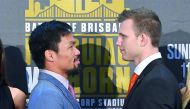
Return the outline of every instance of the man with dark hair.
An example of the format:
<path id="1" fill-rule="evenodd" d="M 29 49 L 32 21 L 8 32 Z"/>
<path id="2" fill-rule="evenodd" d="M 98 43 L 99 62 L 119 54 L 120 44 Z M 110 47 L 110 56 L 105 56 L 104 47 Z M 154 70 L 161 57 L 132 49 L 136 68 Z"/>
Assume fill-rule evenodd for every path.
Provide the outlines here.
<path id="1" fill-rule="evenodd" d="M 33 59 L 36 64 L 40 70 L 39 76 L 38 83 L 32 91 L 29 101 L 28 109 L 80 109 L 80 108 L 79 104 L 75 98 L 75 93 L 74 95 L 73 88 L 69 84 L 68 77 L 68 73 L 69 71 L 77 68 L 80 63 L 79 59 L 80 51 L 76 48 L 75 43 L 76 43 L 74 38 L 72 34 L 72 28 L 67 24 L 63 22 L 57 21 L 49 21 L 51 22 L 47 22 L 43 23 L 34 30 L 31 34 L 29 41 L 29 46 L 31 53 Z"/>
<path id="2" fill-rule="evenodd" d="M 134 61 L 135 69 L 129 85 L 127 97 L 126 97 L 123 108 L 130 109 L 181 109 L 181 98 L 179 90 L 177 86 L 177 81 L 172 73 L 166 67 L 163 63 L 161 58 L 162 58 L 161 54 L 158 49 L 161 32 L 161 23 L 158 16 L 152 11 L 144 8 L 132 10 L 127 11 L 125 10 L 119 15 L 118 20 L 121 24 L 119 32 L 119 36 L 117 41 L 117 45 L 119 46 L 122 56 L 123 60 L 130 61 Z"/>

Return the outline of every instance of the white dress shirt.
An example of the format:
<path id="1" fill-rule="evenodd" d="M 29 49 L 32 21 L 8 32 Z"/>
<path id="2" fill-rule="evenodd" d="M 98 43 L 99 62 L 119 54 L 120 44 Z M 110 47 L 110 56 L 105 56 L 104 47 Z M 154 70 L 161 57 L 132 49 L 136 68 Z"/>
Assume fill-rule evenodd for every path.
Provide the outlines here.
<path id="1" fill-rule="evenodd" d="M 42 72 L 52 76 L 62 83 L 65 87 L 67 89 L 68 89 L 69 81 L 61 75 L 51 71 L 44 69 L 40 69 L 40 72 Z"/>
<path id="2" fill-rule="evenodd" d="M 147 65 L 153 61 L 154 60 L 160 58 L 162 58 L 161 53 L 159 52 L 157 53 L 156 53 L 148 57 L 141 62 L 137 65 L 134 71 L 137 75 L 140 75 Z"/>

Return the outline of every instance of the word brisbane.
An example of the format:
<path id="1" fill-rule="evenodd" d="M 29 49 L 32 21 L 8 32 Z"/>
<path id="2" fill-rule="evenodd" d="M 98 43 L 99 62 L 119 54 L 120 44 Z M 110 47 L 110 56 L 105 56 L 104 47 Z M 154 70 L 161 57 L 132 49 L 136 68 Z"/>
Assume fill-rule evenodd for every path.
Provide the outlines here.
<path id="1" fill-rule="evenodd" d="M 73 32 L 80 33 L 118 33 L 119 27 L 120 27 L 120 23 L 112 22 L 66 22 L 72 27 L 73 31 Z M 42 22 L 25 22 L 25 32 L 29 32 L 29 33 L 33 31 L 38 25 L 42 24 Z"/>

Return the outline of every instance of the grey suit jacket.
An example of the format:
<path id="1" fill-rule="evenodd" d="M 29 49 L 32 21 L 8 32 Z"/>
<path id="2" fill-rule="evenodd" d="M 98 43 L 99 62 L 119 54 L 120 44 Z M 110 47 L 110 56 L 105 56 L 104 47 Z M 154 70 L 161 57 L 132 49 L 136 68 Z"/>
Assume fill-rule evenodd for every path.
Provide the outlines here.
<path id="1" fill-rule="evenodd" d="M 29 99 L 29 102 L 28 109 L 80 109 L 80 106 L 76 99 L 72 96 L 70 92 L 65 88 L 63 84 L 56 79 L 50 75 L 46 74 L 42 72 L 40 72 L 39 75 L 39 80 L 37 84 L 34 89 L 33 89 Z"/>

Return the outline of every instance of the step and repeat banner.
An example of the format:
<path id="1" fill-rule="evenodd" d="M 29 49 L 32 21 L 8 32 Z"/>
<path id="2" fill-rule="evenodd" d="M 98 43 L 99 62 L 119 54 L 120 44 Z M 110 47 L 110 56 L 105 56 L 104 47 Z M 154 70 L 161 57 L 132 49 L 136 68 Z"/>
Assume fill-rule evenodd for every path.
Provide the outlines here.
<path id="1" fill-rule="evenodd" d="M 117 46 L 116 45 L 117 36 L 118 36 L 119 23 L 116 22 L 116 19 L 121 12 L 125 9 L 124 4 L 124 0 L 119 1 L 117 0 L 54 0 L 50 0 L 48 5 L 43 8 L 40 8 L 41 6 L 40 2 L 37 2 L 33 0 L 29 0 L 29 7 L 25 11 L 25 43 L 26 41 L 25 50 L 25 58 L 27 65 L 26 69 L 28 74 L 29 79 L 28 84 L 30 93 L 37 82 L 38 73 L 38 68 L 34 66 L 32 62 L 28 47 L 28 41 L 31 31 L 38 25 L 45 21 L 56 20 L 67 22 L 68 24 L 72 26 L 74 35 L 76 39 L 78 48 L 81 52 L 81 71 L 77 73 L 70 75 L 69 80 L 74 86 L 75 91 L 80 102 L 81 107 L 86 108 L 91 108 L 96 107 L 100 108 L 111 107 L 120 107 L 124 104 L 124 99 L 128 87 L 131 68 L 130 67 L 129 62 L 122 61 L 121 55 Z"/>
<path id="2" fill-rule="evenodd" d="M 29 95 L 37 83 L 38 81 L 39 70 L 31 58 L 28 43 L 29 37 L 31 33 L 37 26 L 46 21 L 57 20 L 66 22 L 72 26 L 74 35 L 76 39 L 78 48 L 81 52 L 80 61 L 81 59 L 81 67 L 80 71 L 70 74 L 69 79 L 70 82 L 73 86 L 80 104 L 82 108 L 86 109 L 91 108 L 122 108 L 129 84 L 130 76 L 134 69 L 133 63 L 131 62 L 123 61 L 119 50 L 116 44 L 120 24 L 116 20 L 118 16 L 124 9 L 128 10 L 143 7 L 151 9 L 157 13 L 161 20 L 163 28 L 163 30 L 160 42 L 160 52 L 161 52 L 165 63 L 174 74 L 179 82 L 179 87 L 183 87 L 186 81 L 187 69 L 189 65 L 190 53 L 190 15 L 188 11 L 190 8 L 190 1 L 186 0 L 182 1 L 174 0 L 154 0 L 156 1 L 148 0 L 139 1 L 129 0 L 27 0 L 23 1 L 15 0 L 3 0 L 0 6 L 0 37 L 4 44 L 6 56 L 6 73 L 11 85 L 19 88 Z"/>

